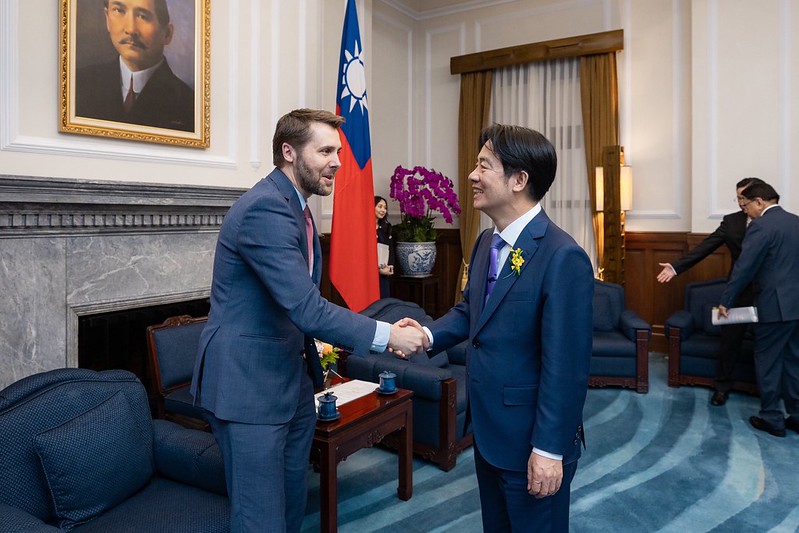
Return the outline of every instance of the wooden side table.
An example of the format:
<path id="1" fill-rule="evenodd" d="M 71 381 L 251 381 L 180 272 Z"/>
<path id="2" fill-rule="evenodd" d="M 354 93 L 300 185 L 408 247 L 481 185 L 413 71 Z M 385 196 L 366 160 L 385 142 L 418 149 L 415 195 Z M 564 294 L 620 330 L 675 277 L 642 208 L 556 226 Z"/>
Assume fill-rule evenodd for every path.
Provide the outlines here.
<path id="1" fill-rule="evenodd" d="M 431 275 L 424 277 L 418 277 L 396 276 L 392 277 L 391 295 L 397 298 L 418 303 L 425 311 L 425 312 L 434 318 L 439 318 L 441 311 L 439 304 L 439 275 Z"/>
<path id="2" fill-rule="evenodd" d="M 380 395 L 375 392 L 337 407 L 342 417 L 333 421 L 317 423 L 311 451 L 311 460 L 320 470 L 321 532 L 337 532 L 337 464 L 360 449 L 372 447 L 389 435 L 396 437 L 399 443 L 398 474 L 398 497 L 402 500 L 411 499 L 413 486 L 412 441 L 412 391 L 398 389 L 393 395 Z"/>

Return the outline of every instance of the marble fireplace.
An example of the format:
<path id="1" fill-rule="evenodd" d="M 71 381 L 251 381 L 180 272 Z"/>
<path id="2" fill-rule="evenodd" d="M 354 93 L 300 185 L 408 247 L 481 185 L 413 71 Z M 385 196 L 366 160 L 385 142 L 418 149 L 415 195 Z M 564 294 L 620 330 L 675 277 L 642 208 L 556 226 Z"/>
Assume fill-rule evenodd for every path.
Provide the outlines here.
<path id="1" fill-rule="evenodd" d="M 57 368 L 78 366 L 78 335 L 80 318 L 85 316 L 201 299 L 209 296 L 213 255 L 218 229 L 228 209 L 245 189 L 80 181 L 0 175 L 0 292 L 4 305 L 0 306 L 0 389 L 30 374 Z"/>

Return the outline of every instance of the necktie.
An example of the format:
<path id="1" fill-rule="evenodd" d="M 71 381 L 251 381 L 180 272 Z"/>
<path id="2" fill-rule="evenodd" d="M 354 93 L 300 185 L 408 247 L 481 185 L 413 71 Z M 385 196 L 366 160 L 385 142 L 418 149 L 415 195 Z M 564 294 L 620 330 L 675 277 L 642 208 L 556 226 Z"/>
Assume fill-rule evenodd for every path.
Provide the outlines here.
<path id="1" fill-rule="evenodd" d="M 136 94 L 133 88 L 133 75 L 131 75 L 129 89 L 124 100 L 123 105 L 124 110 L 126 114 L 129 113 L 135 102 Z"/>
<path id="2" fill-rule="evenodd" d="M 505 242 L 499 234 L 495 233 L 492 240 L 490 252 L 490 257 L 485 299 L 487 301 L 493 291 L 498 275 L 498 260 L 499 250 L 504 246 Z"/>
<path id="3" fill-rule="evenodd" d="M 311 213 L 309 208 L 306 204 L 304 211 L 305 223 L 308 257 L 309 273 L 313 273 L 313 223 Z"/>

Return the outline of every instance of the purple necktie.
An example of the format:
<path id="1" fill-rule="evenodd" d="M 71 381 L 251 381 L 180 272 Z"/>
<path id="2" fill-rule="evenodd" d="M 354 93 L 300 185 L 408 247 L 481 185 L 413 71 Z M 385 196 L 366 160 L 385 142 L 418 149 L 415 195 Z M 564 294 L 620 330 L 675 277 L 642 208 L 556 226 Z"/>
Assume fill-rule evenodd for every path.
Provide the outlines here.
<path id="1" fill-rule="evenodd" d="M 313 223 L 311 213 L 309 208 L 306 204 L 305 210 L 304 208 L 305 225 L 307 245 L 309 273 L 313 273 Z"/>
<path id="2" fill-rule="evenodd" d="M 499 234 L 495 233 L 492 240 L 490 252 L 490 258 L 486 289 L 485 300 L 487 301 L 493 291 L 498 275 L 498 260 L 499 250 L 504 246 L 505 242 Z"/>

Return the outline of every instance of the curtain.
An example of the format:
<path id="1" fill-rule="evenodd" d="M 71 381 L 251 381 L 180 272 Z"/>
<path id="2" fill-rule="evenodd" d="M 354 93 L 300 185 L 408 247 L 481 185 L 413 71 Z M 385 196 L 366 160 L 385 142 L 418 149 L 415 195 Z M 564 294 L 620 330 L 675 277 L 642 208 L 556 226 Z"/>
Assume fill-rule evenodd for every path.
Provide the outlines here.
<path id="1" fill-rule="evenodd" d="M 602 165 L 604 147 L 619 145 L 618 106 L 618 88 L 615 51 L 605 54 L 600 54 L 580 57 L 582 108 L 584 124 L 585 152 L 587 173 L 596 239 L 598 266 L 604 265 L 604 222 L 602 213 L 596 213 L 595 196 L 594 167 Z"/>
<path id="2" fill-rule="evenodd" d="M 460 205 L 462 212 L 459 219 L 459 229 L 461 250 L 463 259 L 459 274 L 459 281 L 456 285 L 454 300 L 455 305 L 462 299 L 462 294 L 468 275 L 468 263 L 474 243 L 477 237 L 481 213 L 474 209 L 470 183 L 468 177 L 475 166 L 480 148 L 478 145 L 481 131 L 488 123 L 492 81 L 492 71 L 480 71 L 461 74 L 459 115 L 458 154 L 458 186 Z"/>
<path id="3" fill-rule="evenodd" d="M 491 122 L 524 126 L 537 130 L 546 136 L 554 146 L 558 157 L 558 166 L 555 181 L 541 203 L 550 218 L 573 237 L 578 244 L 584 248 L 596 268 L 597 254 L 593 223 L 592 190 L 587 180 L 586 153 L 584 142 L 580 66 L 580 58 L 569 58 L 508 67 L 495 70 L 491 102 Z"/>

